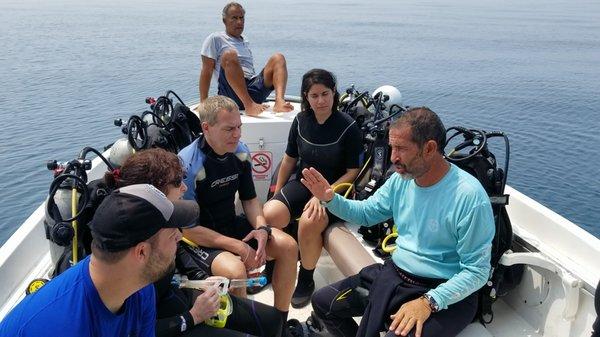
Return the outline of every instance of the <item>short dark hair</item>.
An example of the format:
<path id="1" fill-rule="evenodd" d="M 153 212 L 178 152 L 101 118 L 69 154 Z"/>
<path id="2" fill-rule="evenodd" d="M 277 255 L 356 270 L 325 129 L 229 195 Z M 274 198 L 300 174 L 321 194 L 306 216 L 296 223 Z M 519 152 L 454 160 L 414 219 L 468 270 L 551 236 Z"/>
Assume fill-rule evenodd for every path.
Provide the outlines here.
<path id="1" fill-rule="evenodd" d="M 116 178 L 113 172 L 108 172 L 105 176 L 105 181 L 107 185 L 113 188 L 118 188 L 135 184 L 150 184 L 154 186 L 163 193 L 167 193 L 167 188 L 170 183 L 176 182 L 180 182 L 183 176 L 183 170 L 182 165 L 177 155 L 160 148 L 153 148 L 138 152 L 129 157 L 120 169 L 120 173 Z"/>
<path id="2" fill-rule="evenodd" d="M 96 240 L 92 240 L 91 247 L 92 255 L 97 258 L 101 261 L 107 264 L 114 264 L 122 260 L 127 253 L 131 248 L 126 249 L 117 251 L 109 251 L 102 248 L 100 244 Z"/>
<path id="3" fill-rule="evenodd" d="M 92 240 L 91 246 L 92 254 L 101 261 L 107 264 L 114 264 L 122 260 L 129 251 L 133 247 L 122 250 L 116 251 L 109 251 L 102 248 L 100 244 L 96 240 Z M 145 241 L 150 244 L 152 250 L 155 250 L 158 245 L 158 232 Z"/>
<path id="4" fill-rule="evenodd" d="M 336 79 L 333 73 L 323 69 L 311 69 L 303 75 L 301 89 L 301 109 L 304 111 L 312 111 L 309 103 L 307 98 L 308 92 L 314 84 L 321 84 L 330 89 L 334 91 L 334 103 L 332 108 L 332 112 L 337 110 L 337 106 L 339 101 L 339 93 L 336 86 Z"/>
<path id="5" fill-rule="evenodd" d="M 403 126 L 409 126 L 411 129 L 411 135 L 412 141 L 418 145 L 421 150 L 426 142 L 430 140 L 436 141 L 437 149 L 440 154 L 444 154 L 444 150 L 446 143 L 446 130 L 441 120 L 437 114 L 427 107 L 423 106 L 424 107 L 414 107 L 403 113 L 391 126 L 393 128 L 399 128 Z"/>
<path id="6" fill-rule="evenodd" d="M 242 10 L 242 11 L 245 15 L 245 10 L 242 5 L 236 2 L 228 2 L 224 7 L 222 11 L 222 16 L 224 19 L 227 15 L 230 8 L 235 7 L 236 7 Z"/>

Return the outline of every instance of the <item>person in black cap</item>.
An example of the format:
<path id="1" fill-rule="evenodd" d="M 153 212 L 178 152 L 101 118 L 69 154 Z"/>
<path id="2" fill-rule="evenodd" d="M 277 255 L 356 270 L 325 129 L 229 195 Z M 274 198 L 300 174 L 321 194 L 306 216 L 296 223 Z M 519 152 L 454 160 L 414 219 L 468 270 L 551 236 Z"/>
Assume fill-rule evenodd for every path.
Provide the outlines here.
<path id="1" fill-rule="evenodd" d="M 161 192 L 149 184 L 138 184 L 124 187 L 114 191 L 99 206 L 90 224 L 92 232 L 92 254 L 51 281 L 38 291 L 28 296 L 11 311 L 0 324 L 0 335 L 5 336 L 154 336 L 155 312 L 155 295 L 151 283 L 159 279 L 173 268 L 177 243 L 182 238 L 178 227 L 195 226 L 200 211 L 196 203 L 182 200 L 171 201 Z"/>

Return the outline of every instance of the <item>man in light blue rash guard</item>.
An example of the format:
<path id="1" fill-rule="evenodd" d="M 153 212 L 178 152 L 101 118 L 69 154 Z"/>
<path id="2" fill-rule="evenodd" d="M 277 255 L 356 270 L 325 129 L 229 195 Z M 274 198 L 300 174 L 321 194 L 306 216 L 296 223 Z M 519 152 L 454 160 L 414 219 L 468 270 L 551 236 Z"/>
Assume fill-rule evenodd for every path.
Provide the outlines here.
<path id="1" fill-rule="evenodd" d="M 181 238 L 179 227 L 194 226 L 199 215 L 199 206 L 193 201 L 169 201 L 166 196 L 152 185 L 138 184 L 117 189 L 105 198 L 96 211 L 90 225 L 92 232 L 92 254 L 52 280 L 36 292 L 25 297 L 0 323 L 0 336 L 36 337 L 41 336 L 52 337 L 56 336 L 67 337 L 83 336 L 106 337 L 120 336 L 151 337 L 155 336 L 156 309 L 153 282 L 158 280 L 174 268 L 177 243 Z"/>
<path id="2" fill-rule="evenodd" d="M 444 159 L 445 129 L 439 117 L 427 107 L 412 108 L 390 126 L 389 143 L 391 147 L 391 159 L 396 171 L 371 197 L 363 201 L 348 200 L 335 193 L 320 173 L 313 168 L 303 170 L 303 183 L 335 215 L 353 224 L 368 226 L 393 218 L 398 234 L 395 249 L 390 260 L 363 268 L 358 274 L 320 289 L 312 296 L 312 305 L 317 316 L 322 319 L 329 332 L 336 336 L 377 336 L 390 324 L 386 336 L 455 336 L 473 320 L 477 307 L 477 291 L 485 284 L 490 274 L 491 243 L 495 232 L 493 215 L 489 199 L 484 189 L 474 177 Z M 357 325 L 352 317 L 362 315 L 361 325 Z M 368 291 L 368 301 L 361 295 Z"/>

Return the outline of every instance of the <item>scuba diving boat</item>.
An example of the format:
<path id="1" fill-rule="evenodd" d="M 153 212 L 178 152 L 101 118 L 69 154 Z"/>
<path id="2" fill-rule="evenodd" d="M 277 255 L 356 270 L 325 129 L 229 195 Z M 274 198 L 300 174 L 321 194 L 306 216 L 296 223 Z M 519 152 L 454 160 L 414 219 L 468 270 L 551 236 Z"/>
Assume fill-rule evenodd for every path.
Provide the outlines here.
<path id="1" fill-rule="evenodd" d="M 524 336 L 589 337 L 595 319 L 594 296 L 600 277 L 600 241 L 576 225 L 506 184 L 509 153 L 508 138 L 502 133 L 470 129 L 466 126 L 448 129 L 449 145 L 454 151 L 447 151 L 447 159 L 474 175 L 481 181 L 490 196 L 496 218 L 496 234 L 493 251 L 493 272 L 487 285 L 479 291 L 480 309 L 476 318 L 459 336 L 488 336 L 509 337 Z M 116 122 L 127 136 L 118 140 L 102 152 L 85 147 L 76 159 L 64 163 L 50 162 L 47 167 L 55 172 L 48 200 L 36 209 L 0 249 L 0 320 L 28 293 L 34 291 L 62 268 L 67 268 L 85 254 L 85 216 L 98 194 L 89 193 L 91 183 L 101 178 L 108 169 L 119 165 L 133 151 L 153 146 L 159 146 L 175 152 L 192 141 L 199 133 L 197 117 L 192 113 L 195 106 L 187 107 L 176 94 L 170 91 L 156 99 L 147 100 L 152 110 Z M 384 86 L 371 94 L 350 88 L 342 95 L 340 109 L 354 117 L 364 134 L 364 142 L 369 158 L 351 189 L 355 199 L 367 198 L 387 177 L 389 165 L 386 134 L 389 121 L 407 108 L 401 105 L 401 95 L 395 88 Z M 363 267 L 382 260 L 393 248 L 390 244 L 393 239 L 392 225 L 383 223 L 367 229 L 346 223 L 336 223 L 325 232 L 324 249 L 315 274 L 317 288 L 358 272 Z M 294 111 L 287 113 L 264 112 L 258 117 L 242 116 L 243 130 L 242 139 L 250 149 L 256 191 L 262 202 L 266 201 L 286 145 L 289 128 L 300 108 L 299 97 L 285 97 L 294 104 Z M 502 168 L 487 146 L 488 141 L 504 140 L 507 145 Z M 304 322 L 310 315 L 311 307 L 290 310 L 290 317 Z M 272 303 L 272 291 L 269 287 L 253 297 L 266 303 Z M 86 158 L 91 152 L 99 156 L 92 160 Z M 305 334 L 319 334 L 311 330 Z"/>

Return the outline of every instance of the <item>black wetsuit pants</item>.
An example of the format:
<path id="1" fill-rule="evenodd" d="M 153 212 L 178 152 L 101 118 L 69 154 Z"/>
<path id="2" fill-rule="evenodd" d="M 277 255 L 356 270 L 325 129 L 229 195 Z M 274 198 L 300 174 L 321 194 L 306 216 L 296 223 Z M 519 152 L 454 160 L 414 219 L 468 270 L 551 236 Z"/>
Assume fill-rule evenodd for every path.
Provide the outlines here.
<path id="1" fill-rule="evenodd" d="M 440 282 L 433 279 L 421 278 L 400 270 L 389 261 L 384 265 L 376 264 L 363 268 L 360 273 L 319 289 L 312 297 L 312 305 L 315 313 L 323 322 L 330 333 L 335 336 L 379 336 L 378 331 L 384 331 L 391 321 L 388 316 L 397 312 L 401 304 L 417 298 Z M 424 324 L 421 337 L 448 337 L 455 336 L 467 326 L 473 320 L 477 307 L 477 294 L 475 293 L 439 312 L 432 314 Z M 360 328 L 353 318 L 363 316 Z M 388 331 L 385 337 L 395 337 L 394 332 Z M 413 327 L 408 336 L 414 337 L 415 330 Z M 378 319 L 383 321 L 373 325 Z"/>
<path id="2" fill-rule="evenodd" d="M 231 296 L 233 306 L 233 310 L 231 314 L 228 318 L 224 328 L 216 328 L 203 323 L 193 326 L 193 322 L 188 322 L 188 329 L 184 332 L 180 332 L 180 320 L 179 316 L 188 311 L 193 305 L 196 298 L 200 293 L 192 289 L 176 289 L 167 299 L 163 299 L 159 304 L 157 311 L 158 318 L 156 328 L 156 337 L 163 337 L 179 336 L 194 337 L 198 336 L 231 337 L 255 336 L 274 337 L 280 336 L 282 327 L 281 316 L 275 308 L 252 300 Z"/>

